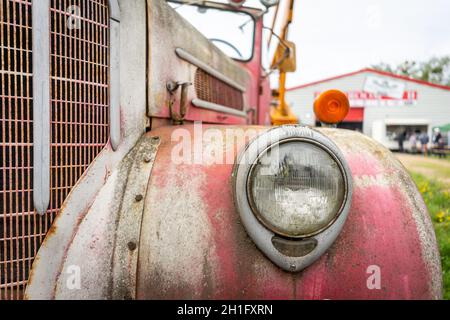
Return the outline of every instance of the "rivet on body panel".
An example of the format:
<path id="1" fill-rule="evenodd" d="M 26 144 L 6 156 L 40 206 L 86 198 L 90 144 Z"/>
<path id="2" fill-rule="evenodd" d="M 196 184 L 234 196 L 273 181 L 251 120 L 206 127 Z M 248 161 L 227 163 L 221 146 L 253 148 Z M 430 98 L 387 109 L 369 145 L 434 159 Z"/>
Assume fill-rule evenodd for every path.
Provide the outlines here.
<path id="1" fill-rule="evenodd" d="M 146 163 L 150 163 L 153 159 L 150 155 L 146 155 L 145 157 L 144 155 L 144 162 Z"/>
<path id="2" fill-rule="evenodd" d="M 130 251 L 132 251 L 136 250 L 137 246 L 135 242 L 131 241 L 127 243 L 127 245 Z"/>

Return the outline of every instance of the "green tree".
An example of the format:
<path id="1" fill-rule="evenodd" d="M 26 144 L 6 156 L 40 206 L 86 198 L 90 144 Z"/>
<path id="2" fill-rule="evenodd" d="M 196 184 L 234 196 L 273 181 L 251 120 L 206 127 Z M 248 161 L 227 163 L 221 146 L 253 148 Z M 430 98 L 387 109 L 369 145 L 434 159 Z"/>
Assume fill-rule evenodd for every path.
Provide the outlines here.
<path id="1" fill-rule="evenodd" d="M 443 85 L 450 86 L 450 56 L 444 56 L 442 57 L 433 57 L 428 60 L 423 62 L 409 61 L 405 61 L 396 66 L 392 66 L 387 63 L 380 63 L 371 67 L 374 69 L 409 77 L 420 80 Z"/>

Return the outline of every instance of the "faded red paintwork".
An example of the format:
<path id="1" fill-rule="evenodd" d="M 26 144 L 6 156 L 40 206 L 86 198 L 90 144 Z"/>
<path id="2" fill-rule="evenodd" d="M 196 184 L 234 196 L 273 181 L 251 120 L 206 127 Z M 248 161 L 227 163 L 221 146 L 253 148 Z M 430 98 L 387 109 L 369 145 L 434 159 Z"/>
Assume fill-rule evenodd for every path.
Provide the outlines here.
<path id="1" fill-rule="evenodd" d="M 90 205 L 76 218 L 64 209 L 40 251 L 27 292 L 27 299 L 104 299 L 133 297 L 139 299 L 434 299 L 442 297 L 442 284 L 439 253 L 430 219 L 420 194 L 406 171 L 390 152 L 364 135 L 351 131 L 331 129 L 318 129 L 336 143 L 343 153 L 351 169 L 354 187 L 351 211 L 341 233 L 335 242 L 321 258 L 298 274 L 284 272 L 263 255 L 248 236 L 233 203 L 231 178 L 234 156 L 249 139 L 268 129 L 263 127 L 204 126 L 203 131 L 216 130 L 222 134 L 228 131 L 248 138 L 226 143 L 222 141 L 204 141 L 204 148 L 217 147 L 232 161 L 227 164 L 175 163 L 172 153 L 179 141 L 171 139 L 174 130 L 184 130 L 194 138 L 194 126 L 161 127 L 146 134 L 160 137 L 160 143 L 143 199 L 143 211 L 136 209 L 136 201 L 127 201 L 123 199 L 135 199 L 136 191 L 121 187 L 133 175 L 138 175 L 128 167 L 138 159 L 131 153 L 109 177 Z M 118 208 L 124 212 L 132 212 L 142 218 L 139 237 L 131 239 L 137 243 L 136 281 L 123 288 L 123 297 L 114 284 L 123 282 L 132 266 L 118 262 L 113 264 L 114 268 L 124 273 L 112 273 L 111 258 L 117 248 L 128 244 L 127 233 L 117 238 Z M 80 291 L 67 289 L 67 268 L 74 265 L 90 272 L 82 272 Z M 381 273 L 381 288 L 372 290 L 367 287 L 368 266 L 379 266 Z"/>
<path id="2" fill-rule="evenodd" d="M 141 236 L 137 294 L 138 299 L 159 298 L 179 299 L 190 298 L 221 299 L 426 299 L 439 298 L 441 293 L 440 267 L 436 244 L 425 206 L 407 173 L 388 151 L 361 134 L 339 130 L 325 131 L 343 151 L 351 169 L 354 180 L 353 205 L 342 232 L 332 247 L 315 263 L 300 273 L 294 274 L 284 272 L 269 261 L 255 246 L 244 230 L 233 204 L 231 184 L 232 165 L 176 165 L 171 162 L 171 153 L 174 143 L 169 141 L 172 128 L 162 128 L 151 133 L 162 138 L 149 186 Z M 381 271 L 381 289 L 370 290 L 367 286 L 367 268 L 372 265 L 379 266 Z M 175 198 L 184 203 L 184 219 L 171 211 Z M 177 224 L 169 227 L 190 234 L 188 238 L 168 232 L 164 235 L 165 224 Z M 197 217 L 205 217 L 200 227 L 196 222 Z M 191 255 L 191 259 L 183 259 L 184 251 Z M 231 148 L 223 145 L 225 152 L 231 152 Z M 158 237 L 146 236 L 156 233 L 160 233 Z M 185 243 L 192 238 L 193 245 Z M 202 204 L 197 207 L 197 197 Z M 185 127 L 192 132 L 192 126 Z"/>

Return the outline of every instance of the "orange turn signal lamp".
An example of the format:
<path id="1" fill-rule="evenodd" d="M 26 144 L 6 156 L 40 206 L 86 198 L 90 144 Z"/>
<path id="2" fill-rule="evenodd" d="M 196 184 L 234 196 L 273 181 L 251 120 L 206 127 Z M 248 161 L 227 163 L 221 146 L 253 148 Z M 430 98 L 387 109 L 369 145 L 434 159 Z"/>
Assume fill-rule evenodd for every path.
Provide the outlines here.
<path id="1" fill-rule="evenodd" d="M 314 111 L 316 116 L 320 122 L 327 124 L 333 125 L 338 123 L 342 121 L 347 115 L 349 111 L 350 105 L 349 101 L 346 95 L 342 92 L 338 90 L 329 90 L 320 94 L 316 99 L 314 103 Z"/>

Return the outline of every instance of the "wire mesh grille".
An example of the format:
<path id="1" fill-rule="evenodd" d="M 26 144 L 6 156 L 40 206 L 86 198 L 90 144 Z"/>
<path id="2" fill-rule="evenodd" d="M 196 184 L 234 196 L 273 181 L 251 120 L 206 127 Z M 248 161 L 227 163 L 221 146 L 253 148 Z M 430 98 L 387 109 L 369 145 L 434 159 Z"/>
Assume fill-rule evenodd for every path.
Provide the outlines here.
<path id="1" fill-rule="evenodd" d="M 0 299 L 21 299 L 30 268 L 39 247 L 67 195 L 93 160 L 107 143 L 109 132 L 108 118 L 109 92 L 108 66 L 109 62 L 109 16 L 107 0 L 51 0 L 49 37 L 50 41 L 51 132 L 51 191 L 49 211 L 42 217 L 34 212 L 32 200 L 33 153 L 32 110 L 32 67 L 31 0 L 0 0 L 0 45 L 1 49 L 0 124 Z"/>
<path id="2" fill-rule="evenodd" d="M 1 65 L 0 104 L 0 206 L 1 210 L 0 223 L 0 299 L 16 299 L 21 297 L 31 263 L 44 232 L 43 227 L 43 219 L 33 214 L 32 199 L 32 122 L 33 118 L 32 109 L 32 84 L 31 0 L 25 1 L 0 0 L 0 27 Z"/>
<path id="3" fill-rule="evenodd" d="M 102 1 L 82 0 L 51 0 L 51 29 L 50 33 L 51 61 L 50 71 L 51 79 L 51 194 L 50 213 L 54 215 L 59 209 L 71 189 L 94 159 L 106 144 L 109 136 L 108 102 L 108 47 L 109 37 L 108 20 L 109 22 L 107 0 Z M 77 14 L 76 20 L 70 13 Z"/>
<path id="4" fill-rule="evenodd" d="M 195 74 L 195 78 L 194 82 L 195 86 L 196 94 L 199 99 L 209 102 L 232 108 L 238 110 L 244 110 L 243 93 L 237 89 L 218 79 L 212 76 L 201 69 L 197 69 Z"/>

